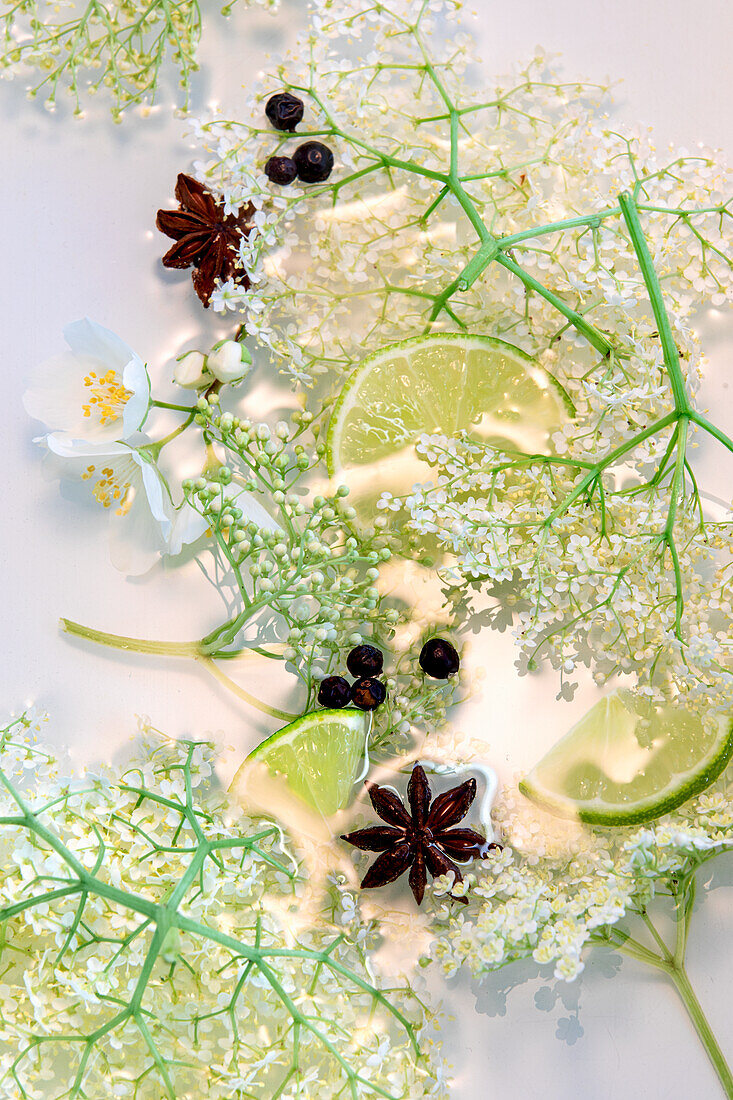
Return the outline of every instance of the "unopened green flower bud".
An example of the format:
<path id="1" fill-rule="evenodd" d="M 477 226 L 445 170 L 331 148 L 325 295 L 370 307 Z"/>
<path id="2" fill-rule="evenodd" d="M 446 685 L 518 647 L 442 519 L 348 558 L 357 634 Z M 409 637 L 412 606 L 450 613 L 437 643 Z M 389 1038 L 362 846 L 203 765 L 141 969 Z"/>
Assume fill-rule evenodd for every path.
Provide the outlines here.
<path id="1" fill-rule="evenodd" d="M 191 350 L 177 357 L 173 375 L 174 382 L 184 388 L 202 388 L 211 384 L 214 379 L 206 368 L 206 357 L 199 351 Z"/>
<path id="2" fill-rule="evenodd" d="M 239 382 L 250 372 L 252 363 L 252 356 L 246 347 L 237 341 L 233 340 L 225 340 L 216 345 L 206 358 L 206 365 L 209 372 L 222 383 L 234 383 Z"/>

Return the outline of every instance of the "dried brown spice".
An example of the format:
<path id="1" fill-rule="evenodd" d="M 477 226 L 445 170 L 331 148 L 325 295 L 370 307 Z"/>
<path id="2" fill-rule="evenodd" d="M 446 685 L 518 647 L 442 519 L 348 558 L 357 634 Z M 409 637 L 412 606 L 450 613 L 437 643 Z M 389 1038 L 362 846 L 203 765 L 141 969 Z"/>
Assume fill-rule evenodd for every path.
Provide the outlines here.
<path id="1" fill-rule="evenodd" d="M 250 284 L 249 279 L 238 263 L 237 250 L 241 238 L 247 236 L 251 230 L 250 220 L 254 211 L 252 204 L 241 207 L 236 214 L 225 214 L 223 204 L 217 202 L 210 190 L 193 178 L 182 173 L 178 175 L 175 193 L 180 208 L 172 211 L 159 210 L 156 219 L 157 228 L 175 242 L 162 259 L 164 266 L 175 269 L 194 268 L 192 275 L 194 288 L 204 307 L 208 307 L 217 279 L 226 280 L 234 276 L 247 290 Z"/>
<path id="2" fill-rule="evenodd" d="M 456 882 L 462 881 L 462 874 L 454 859 L 465 861 L 485 855 L 487 851 L 498 847 L 470 828 L 453 828 L 467 813 L 476 795 L 476 780 L 472 778 L 432 799 L 432 793 L 424 770 L 419 764 L 414 767 L 407 789 L 409 812 L 395 792 L 367 781 L 366 785 L 373 807 L 387 825 L 369 827 L 341 836 L 348 842 L 361 850 L 381 853 L 369 869 L 361 883 L 362 888 L 380 887 L 394 881 L 410 867 L 409 883 L 418 905 L 423 900 L 428 870 L 433 877 L 453 871 Z"/>

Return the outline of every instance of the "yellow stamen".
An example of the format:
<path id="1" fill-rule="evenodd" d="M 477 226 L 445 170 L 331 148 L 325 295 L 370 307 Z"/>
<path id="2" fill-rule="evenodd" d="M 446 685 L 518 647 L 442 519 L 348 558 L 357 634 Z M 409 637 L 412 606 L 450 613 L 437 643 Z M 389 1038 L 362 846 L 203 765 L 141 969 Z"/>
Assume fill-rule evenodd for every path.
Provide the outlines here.
<path id="1" fill-rule="evenodd" d="M 135 491 L 130 482 L 119 482 L 112 467 L 107 466 L 102 469 L 93 490 L 94 498 L 105 508 L 109 508 L 116 504 L 115 515 L 124 516 L 129 512 L 134 499 Z M 81 475 L 84 480 L 90 479 L 95 472 L 95 467 L 91 466 Z"/>
<path id="2" fill-rule="evenodd" d="M 91 417 L 93 411 L 97 414 L 102 425 L 120 418 L 125 405 L 133 395 L 123 384 L 120 376 L 116 370 L 110 368 L 104 375 L 99 376 L 92 370 L 83 380 L 84 386 L 91 390 L 88 402 L 82 405 L 84 417 Z"/>

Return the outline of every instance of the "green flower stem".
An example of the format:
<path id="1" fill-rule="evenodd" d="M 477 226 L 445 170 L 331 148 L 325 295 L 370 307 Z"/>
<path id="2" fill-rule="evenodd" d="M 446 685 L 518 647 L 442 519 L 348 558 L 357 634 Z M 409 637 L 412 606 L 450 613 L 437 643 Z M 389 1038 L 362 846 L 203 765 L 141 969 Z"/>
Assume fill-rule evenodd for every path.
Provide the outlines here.
<path id="1" fill-rule="evenodd" d="M 428 328 L 446 307 L 448 301 L 456 292 L 468 289 L 494 260 L 521 280 L 525 286 L 547 300 L 606 358 L 614 350 L 607 338 L 559 297 L 528 273 L 514 260 L 501 251 L 502 241 L 491 234 L 475 204 L 462 186 L 455 154 L 457 128 L 460 112 L 451 104 L 448 109 L 451 125 L 451 167 L 448 173 L 429 169 L 417 163 L 392 156 L 341 129 L 322 98 L 313 87 L 293 86 L 294 90 L 310 95 L 327 119 L 333 134 L 371 155 L 380 166 L 427 177 L 443 185 L 439 200 L 450 192 L 462 208 L 481 242 L 477 252 L 458 277 L 441 292 L 435 295 Z M 426 63 L 425 70 L 434 81 L 441 95 L 445 98 L 443 86 L 430 64 Z"/>
<path id="2" fill-rule="evenodd" d="M 647 439 L 658 434 L 678 419 L 676 412 L 671 412 L 614 449 L 592 466 L 573 490 L 553 511 L 547 518 L 544 525 L 549 528 L 554 521 L 566 512 L 571 505 L 591 487 L 605 470 L 614 465 L 623 457 Z"/>
<path id="3" fill-rule="evenodd" d="M 680 367 L 680 358 L 663 298 L 659 281 L 639 219 L 637 206 L 630 193 L 626 192 L 619 195 L 619 204 L 640 266 L 651 304 L 661 341 L 665 365 L 668 375 L 675 403 L 675 408 L 679 414 L 689 414 L 692 410 L 683 373 Z"/>
<path id="4" fill-rule="evenodd" d="M 203 654 L 199 642 L 172 642 L 143 639 L 99 631 L 62 617 L 59 621 L 63 630 L 74 636 L 83 638 L 97 644 L 127 651 L 145 653 L 161 656 L 167 656 L 195 658 Z"/>
<path id="5" fill-rule="evenodd" d="M 616 206 L 599 213 L 571 218 L 549 223 L 502 237 L 499 242 L 500 249 L 505 251 L 527 240 L 532 240 L 541 236 L 564 232 L 570 229 L 586 227 L 587 228 L 599 228 L 603 221 L 608 218 L 618 216 L 621 212 L 620 206 Z"/>
<path id="6" fill-rule="evenodd" d="M 182 657 L 196 660 L 226 688 L 253 707 L 269 716 L 289 722 L 298 716 L 273 707 L 254 696 L 238 685 L 219 669 L 207 651 L 202 641 L 186 642 L 170 642 L 136 638 L 114 634 L 93 629 L 63 617 L 60 621 L 62 627 L 66 632 L 101 645 L 128 651 L 167 657 Z M 271 656 L 263 650 L 257 649 L 224 654 L 229 659 L 253 656 Z"/>
<path id="7" fill-rule="evenodd" d="M 515 261 L 503 252 L 498 251 L 495 257 L 497 263 L 518 277 L 527 289 L 533 291 L 542 297 L 557 309 L 573 326 L 603 357 L 609 357 L 614 347 L 605 336 L 579 313 L 566 304 L 560 297 L 546 287 L 527 272 Z"/>
<path id="8" fill-rule="evenodd" d="M 253 707 L 270 716 L 283 720 L 288 723 L 294 720 L 298 715 L 269 705 L 262 702 L 238 685 L 221 670 L 212 659 L 200 654 L 196 659 L 215 679 L 233 693 Z"/>
<path id="9" fill-rule="evenodd" d="M 675 578 L 675 633 L 678 638 L 682 638 L 681 623 L 684 609 L 683 590 L 683 583 L 678 551 L 674 537 L 674 530 L 679 500 L 684 490 L 684 479 L 686 464 L 686 453 L 689 419 L 685 416 L 680 416 L 677 429 L 676 460 L 670 495 L 670 501 L 667 519 L 663 536 L 663 540 L 669 550 Z"/>
<path id="10" fill-rule="evenodd" d="M 141 449 L 148 451 L 152 456 L 154 461 L 157 461 L 161 450 L 169 443 L 183 433 L 190 425 L 193 421 L 196 413 L 195 409 L 187 409 L 188 415 L 184 421 L 167 435 L 161 439 L 152 443 Z"/>
<path id="11" fill-rule="evenodd" d="M 695 896 L 696 884 L 693 870 L 672 881 L 672 895 L 674 899 L 675 933 L 674 951 L 668 947 L 644 908 L 638 912 L 659 950 L 658 954 L 642 944 L 616 925 L 606 928 L 598 940 L 618 950 L 637 961 L 642 962 L 665 974 L 674 986 L 684 1006 L 722 1085 L 727 1100 L 733 1100 L 733 1075 L 724 1054 L 690 982 L 685 965 L 686 950 Z"/>
<path id="12" fill-rule="evenodd" d="M 182 770 L 185 782 L 185 799 L 167 798 L 146 787 L 120 786 L 139 797 L 138 806 L 149 800 L 176 811 L 192 830 L 195 843 L 194 856 L 166 896 L 158 902 L 138 892 L 117 888 L 101 877 L 106 849 L 100 837 L 100 852 L 93 869 L 88 871 L 61 838 L 39 820 L 38 812 L 30 808 L 0 767 L 0 780 L 23 814 L 20 825 L 34 842 L 54 849 L 69 869 L 59 888 L 0 910 L 0 930 L 20 912 L 75 894 L 82 894 L 79 917 L 89 896 L 103 898 L 121 911 L 141 915 L 144 919 L 121 944 L 121 951 L 143 930 L 152 927 L 153 933 L 133 988 L 126 999 L 109 998 L 120 1010 L 90 1033 L 31 1034 L 8 1070 L 25 1098 L 29 1095 L 23 1088 L 18 1072 L 22 1062 L 38 1056 L 45 1044 L 67 1044 L 79 1047 L 79 1063 L 68 1095 L 70 1099 L 83 1097 L 89 1059 L 98 1054 L 100 1041 L 113 1031 L 120 1033 L 132 1022 L 143 1037 L 163 1087 L 161 1094 L 175 1100 L 176 1094 L 170 1070 L 176 1063 L 158 1051 L 149 1023 L 154 1019 L 146 1002 L 158 963 L 174 931 L 223 947 L 235 959 L 247 963 L 232 991 L 228 1010 L 232 1013 L 244 979 L 255 968 L 291 1016 L 293 1031 L 293 1066 L 298 1067 L 298 1030 L 308 1031 L 318 1045 L 338 1063 L 346 1079 L 346 1087 L 353 1098 L 360 1094 L 357 1084 L 388 1100 L 397 1100 L 395 1094 L 369 1082 L 344 1057 L 325 1021 L 305 1010 L 288 993 L 278 965 L 279 960 L 300 960 L 313 965 L 314 983 L 323 967 L 346 986 L 371 999 L 372 1007 L 380 1006 L 399 1024 L 419 1062 L 422 1058 L 414 1024 L 384 993 L 331 955 L 343 938 L 343 932 L 319 950 L 295 947 L 283 948 L 261 944 L 258 926 L 250 942 L 217 926 L 196 921 L 185 914 L 191 891 L 199 888 L 200 875 L 208 859 L 216 860 L 218 851 L 239 849 L 259 854 L 292 878 L 294 873 L 258 849 L 257 842 L 280 831 L 271 826 L 249 836 L 220 838 L 206 835 L 210 816 L 194 803 L 190 767 L 196 745 L 191 743 Z M 68 937 L 62 953 L 70 946 Z"/>
<path id="13" fill-rule="evenodd" d="M 733 440 L 729 437 L 720 429 L 696 411 L 691 411 L 690 418 L 693 422 L 715 438 L 730 451 L 733 452 Z"/>
<path id="14" fill-rule="evenodd" d="M 674 454 L 674 470 L 671 480 L 667 519 L 659 539 L 670 556 L 675 584 L 675 636 L 682 640 L 682 622 L 684 611 L 683 578 L 675 534 L 679 506 L 685 494 L 685 475 L 689 476 L 702 519 L 702 512 L 694 476 L 687 459 L 690 423 L 696 424 L 733 452 L 733 440 L 694 410 L 680 364 L 680 358 L 663 298 L 659 281 L 640 222 L 637 205 L 630 193 L 626 192 L 619 195 L 619 203 L 641 271 L 661 340 L 664 362 L 674 402 L 674 410 L 609 452 L 593 466 L 580 468 L 587 470 L 575 486 L 553 510 L 543 524 L 546 530 L 585 494 L 592 494 L 597 486 L 601 498 L 601 508 L 604 512 L 601 475 L 645 440 L 674 425 L 674 429 L 661 464 L 648 483 L 650 487 L 660 482 Z M 501 253 L 496 259 L 506 267 L 514 262 Z M 517 276 L 525 282 L 525 273 L 515 264 Z M 557 308 L 563 313 L 564 302 L 557 301 Z M 593 343 L 592 334 L 586 336 Z M 544 646 L 547 637 L 539 644 Z"/>
<path id="15" fill-rule="evenodd" d="M 151 407 L 183 412 L 187 414 L 193 413 L 194 415 L 197 409 L 188 406 L 152 399 L 150 402 Z"/>
<path id="16" fill-rule="evenodd" d="M 733 1075 L 690 982 L 684 967 L 670 966 L 668 974 L 684 1005 L 709 1058 L 717 1073 L 727 1100 L 733 1100 Z"/>

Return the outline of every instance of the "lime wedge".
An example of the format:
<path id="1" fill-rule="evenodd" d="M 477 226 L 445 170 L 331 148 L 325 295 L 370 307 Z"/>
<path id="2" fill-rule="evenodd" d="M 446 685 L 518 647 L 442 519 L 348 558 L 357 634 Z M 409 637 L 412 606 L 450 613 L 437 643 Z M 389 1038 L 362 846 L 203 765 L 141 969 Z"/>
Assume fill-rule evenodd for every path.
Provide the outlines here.
<path id="1" fill-rule="evenodd" d="M 705 789 L 723 770 L 733 755 L 733 724 L 728 716 L 715 715 L 705 720 L 677 706 L 654 707 L 625 690 L 617 690 L 600 700 L 541 760 L 520 784 L 520 790 L 535 802 L 560 815 L 603 826 L 629 825 L 656 819 Z"/>
<path id="2" fill-rule="evenodd" d="M 330 816 L 347 804 L 364 763 L 369 720 L 368 714 L 347 708 L 343 710 L 322 710 L 304 715 L 266 739 L 252 751 L 238 770 L 230 787 L 234 791 L 245 785 L 246 773 L 258 765 L 265 765 L 271 776 L 282 781 L 290 793 L 294 794 L 323 816 Z"/>
<path id="3" fill-rule="evenodd" d="M 348 378 L 331 417 L 327 441 L 327 463 L 330 476 L 350 487 L 349 503 L 357 510 L 357 527 L 370 527 L 377 513 L 376 502 L 385 489 L 395 496 L 405 495 L 415 483 L 435 480 L 430 466 L 416 455 L 415 442 L 423 433 L 439 433 L 452 436 L 464 430 L 473 438 L 502 447 L 532 453 L 548 453 L 551 434 L 574 413 L 572 403 L 559 383 L 522 350 L 495 338 L 465 334 L 440 334 L 414 338 L 386 347 L 367 357 Z"/>

